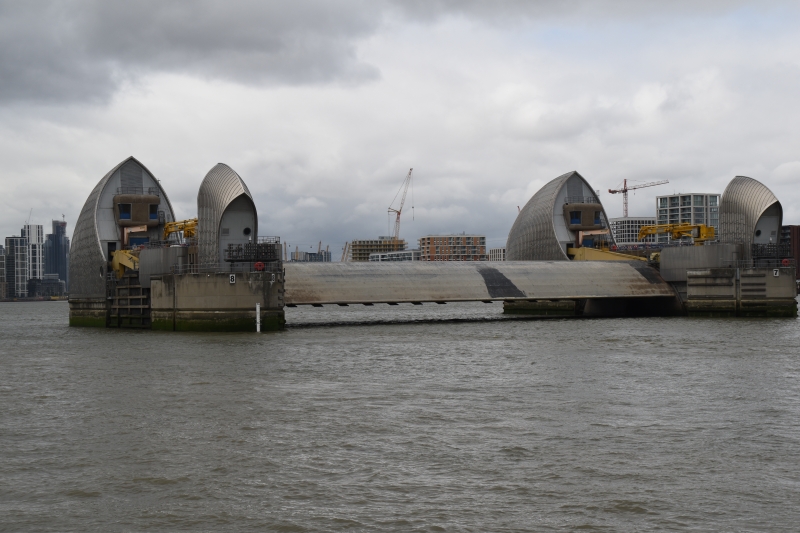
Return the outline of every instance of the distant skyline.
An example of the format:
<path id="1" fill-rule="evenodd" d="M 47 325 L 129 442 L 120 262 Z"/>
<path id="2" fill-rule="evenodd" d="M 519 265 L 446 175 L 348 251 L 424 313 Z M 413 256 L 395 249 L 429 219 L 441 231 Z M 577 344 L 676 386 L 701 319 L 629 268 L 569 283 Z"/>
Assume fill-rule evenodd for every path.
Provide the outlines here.
<path id="1" fill-rule="evenodd" d="M 600 193 L 609 218 L 622 216 L 622 197 L 606 192 L 626 179 L 643 182 L 668 179 L 671 183 L 630 193 L 630 216 L 655 216 L 655 197 L 678 192 L 721 193 L 735 175 L 752 176 L 772 189 L 784 206 L 784 224 L 800 224 L 800 32 L 800 8 L 795 2 L 592 2 L 373 1 L 195 2 L 191 4 L 146 0 L 130 3 L 83 1 L 21 3 L 0 0 L 0 199 L 0 236 L 17 235 L 33 207 L 32 223 L 46 226 L 65 215 L 70 235 L 87 195 L 107 171 L 132 154 L 150 169 L 162 184 L 180 218 L 196 217 L 196 194 L 203 176 L 219 161 L 233 167 L 249 185 L 259 212 L 259 234 L 275 235 L 304 252 L 329 244 L 335 261 L 345 241 L 372 238 L 389 233 L 387 210 L 409 168 L 414 167 L 414 221 L 408 196 L 400 233 L 413 247 L 420 235 L 463 232 L 487 235 L 487 247 L 502 246 L 518 210 L 541 186 L 562 173 L 577 169 Z"/>

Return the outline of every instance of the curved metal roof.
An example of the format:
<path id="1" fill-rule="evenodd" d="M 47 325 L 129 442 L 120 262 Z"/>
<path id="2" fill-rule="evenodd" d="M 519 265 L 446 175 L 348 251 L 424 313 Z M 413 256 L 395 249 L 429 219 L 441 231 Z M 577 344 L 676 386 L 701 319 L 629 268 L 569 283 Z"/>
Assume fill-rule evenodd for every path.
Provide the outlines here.
<path id="1" fill-rule="evenodd" d="M 253 204 L 255 220 L 255 227 L 254 236 L 256 236 L 258 227 L 257 214 L 251 193 L 239 175 L 226 164 L 219 163 L 208 172 L 200 186 L 197 199 L 198 211 L 198 259 L 201 264 L 211 264 L 219 262 L 219 230 L 221 219 L 228 205 L 240 196 L 245 195 Z"/>
<path id="2" fill-rule="evenodd" d="M 100 240 L 97 224 L 97 211 L 102 193 L 114 173 L 127 163 L 133 161 L 152 177 L 155 176 L 139 161 L 132 156 L 122 161 L 108 172 L 97 184 L 88 197 L 81 211 L 76 223 L 70 248 L 69 269 L 70 277 L 70 299 L 97 298 L 106 298 L 105 279 L 106 259 Z M 169 207 L 170 215 L 174 220 L 174 213 L 170 202 L 159 181 L 154 179 Z"/>
<path id="3" fill-rule="evenodd" d="M 510 261 L 521 260 L 569 260 L 559 241 L 554 224 L 554 213 L 555 203 L 561 190 L 571 178 L 578 177 L 590 190 L 594 190 L 588 182 L 576 171 L 571 171 L 556 178 L 545 185 L 538 191 L 534 195 L 521 210 L 509 233 L 506 246 L 506 259 Z M 607 222 L 608 218 L 603 207 L 603 215 Z"/>
<path id="4" fill-rule="evenodd" d="M 782 208 L 779 201 L 772 191 L 757 180 L 744 176 L 736 176 L 727 186 L 722 196 L 720 204 L 719 228 L 720 242 L 739 244 L 745 244 L 743 253 L 748 259 L 750 255 L 750 246 L 753 242 L 757 223 L 766 210 L 777 203 L 782 213 Z"/>

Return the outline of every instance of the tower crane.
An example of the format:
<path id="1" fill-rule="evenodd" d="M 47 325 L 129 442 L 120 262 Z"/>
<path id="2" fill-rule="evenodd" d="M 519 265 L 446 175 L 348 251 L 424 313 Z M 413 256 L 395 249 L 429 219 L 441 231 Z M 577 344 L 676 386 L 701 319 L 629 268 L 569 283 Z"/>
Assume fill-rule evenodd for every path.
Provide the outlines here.
<path id="1" fill-rule="evenodd" d="M 609 193 L 614 194 L 619 193 L 623 193 L 623 215 L 626 219 L 628 216 L 628 191 L 631 190 L 648 187 L 669 183 L 669 181 L 665 180 L 647 183 L 636 185 L 629 187 L 627 185 L 627 179 L 623 179 L 623 188 L 613 190 L 609 188 Z"/>
<path id="2" fill-rule="evenodd" d="M 388 214 L 396 213 L 396 218 L 393 236 L 395 242 L 399 240 L 400 224 L 400 220 L 401 214 L 411 180 L 413 168 L 413 166 L 409 171 L 404 181 L 401 185 L 401 189 L 403 192 L 400 204 L 398 209 L 395 209 L 390 206 L 388 209 Z M 396 194 L 395 199 L 398 198 Z M 394 205 L 394 199 L 392 203 Z M 398 190 L 399 195 L 400 190 Z"/>

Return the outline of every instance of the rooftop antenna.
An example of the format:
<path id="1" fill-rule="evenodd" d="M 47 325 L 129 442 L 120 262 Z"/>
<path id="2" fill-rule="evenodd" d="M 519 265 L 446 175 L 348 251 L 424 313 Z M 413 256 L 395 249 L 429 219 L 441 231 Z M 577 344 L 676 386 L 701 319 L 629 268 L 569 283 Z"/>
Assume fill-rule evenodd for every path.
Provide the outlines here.
<path id="1" fill-rule="evenodd" d="M 30 220 L 32 215 L 32 209 L 34 208 L 31 208 L 29 214 L 29 216 L 26 222 L 26 225 L 28 225 L 30 224 Z"/>

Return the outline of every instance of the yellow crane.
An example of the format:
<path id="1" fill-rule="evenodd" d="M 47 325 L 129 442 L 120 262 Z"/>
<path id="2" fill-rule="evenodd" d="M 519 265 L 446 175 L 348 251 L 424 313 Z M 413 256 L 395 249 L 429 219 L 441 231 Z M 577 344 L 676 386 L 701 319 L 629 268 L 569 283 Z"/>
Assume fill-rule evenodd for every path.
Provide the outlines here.
<path id="1" fill-rule="evenodd" d="M 135 252 L 128 250 L 119 250 L 112 252 L 111 263 L 111 269 L 115 272 L 117 279 L 121 279 L 124 275 L 125 269 L 138 270 L 139 264 L 139 259 Z"/>
<path id="2" fill-rule="evenodd" d="M 196 236 L 196 234 L 198 219 L 194 218 L 180 221 L 166 222 L 164 226 L 163 239 L 167 240 L 171 234 L 182 231 L 184 238 L 191 238 Z"/>
<path id="3" fill-rule="evenodd" d="M 641 227 L 638 238 L 640 240 L 650 235 L 669 233 L 674 240 L 678 240 L 684 237 L 692 237 L 695 245 L 700 245 L 715 238 L 715 231 L 714 227 L 701 224 L 680 223 L 677 224 L 646 225 Z"/>

